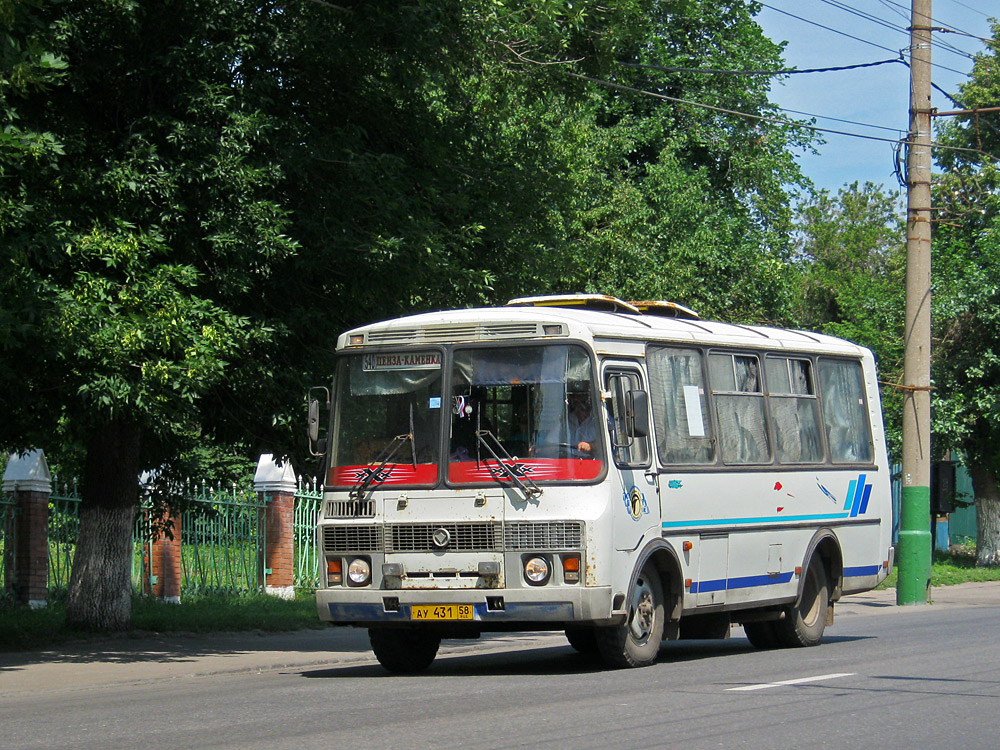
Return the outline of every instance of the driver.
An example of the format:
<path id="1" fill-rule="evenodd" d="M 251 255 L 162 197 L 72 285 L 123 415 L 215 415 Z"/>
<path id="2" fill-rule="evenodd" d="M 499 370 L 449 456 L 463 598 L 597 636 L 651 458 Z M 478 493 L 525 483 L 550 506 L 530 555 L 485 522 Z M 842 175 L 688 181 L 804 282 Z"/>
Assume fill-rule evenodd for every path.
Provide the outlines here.
<path id="1" fill-rule="evenodd" d="M 570 439 L 570 443 L 580 452 L 592 454 L 596 437 L 596 431 L 592 413 L 592 404 L 588 392 L 572 392 L 568 395 Z"/>

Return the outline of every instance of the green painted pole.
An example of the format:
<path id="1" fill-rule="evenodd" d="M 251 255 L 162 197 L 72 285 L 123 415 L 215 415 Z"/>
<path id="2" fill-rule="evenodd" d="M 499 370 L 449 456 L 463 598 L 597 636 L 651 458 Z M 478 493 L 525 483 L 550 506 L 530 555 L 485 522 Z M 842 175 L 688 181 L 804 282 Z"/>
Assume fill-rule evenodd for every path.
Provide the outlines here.
<path id="1" fill-rule="evenodd" d="M 926 603 L 931 574 L 931 555 L 932 543 L 930 529 L 930 494 L 929 487 L 903 486 L 901 494 L 901 519 L 898 548 L 897 569 L 897 605 Z"/>

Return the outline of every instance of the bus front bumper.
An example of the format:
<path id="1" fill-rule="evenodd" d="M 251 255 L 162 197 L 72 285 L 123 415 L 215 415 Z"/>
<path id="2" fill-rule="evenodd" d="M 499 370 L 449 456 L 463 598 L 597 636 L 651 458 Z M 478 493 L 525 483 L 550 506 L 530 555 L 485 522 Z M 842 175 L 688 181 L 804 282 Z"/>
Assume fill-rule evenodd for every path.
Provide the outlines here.
<path id="1" fill-rule="evenodd" d="M 319 619 L 335 624 L 360 626 L 414 622 L 413 606 L 471 605 L 473 619 L 464 621 L 488 629 L 490 624 L 501 626 L 523 624 L 526 630 L 539 626 L 573 623 L 607 622 L 612 612 L 612 592 L 610 587 L 540 587 L 536 589 L 440 589 L 366 590 L 346 588 L 316 590 L 316 597 Z"/>

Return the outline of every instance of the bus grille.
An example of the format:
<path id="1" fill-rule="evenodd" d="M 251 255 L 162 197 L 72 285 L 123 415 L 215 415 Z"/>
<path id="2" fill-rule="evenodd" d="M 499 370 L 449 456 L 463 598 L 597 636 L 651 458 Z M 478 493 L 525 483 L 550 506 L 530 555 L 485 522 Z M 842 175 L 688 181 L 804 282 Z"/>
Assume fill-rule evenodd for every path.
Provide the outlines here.
<path id="1" fill-rule="evenodd" d="M 325 526 L 323 530 L 324 552 L 381 552 L 384 545 L 381 525 L 347 525 L 337 526 Z"/>
<path id="2" fill-rule="evenodd" d="M 328 506 L 327 518 L 373 518 L 375 514 L 375 502 L 372 498 L 367 500 L 339 500 L 331 501 Z"/>
<path id="3" fill-rule="evenodd" d="M 577 549 L 583 547 L 583 525 L 579 522 L 517 522 L 507 523 L 505 527 L 505 548 L 511 550 L 548 550 Z"/>
<path id="4" fill-rule="evenodd" d="M 504 525 L 497 521 L 484 522 L 409 524 L 371 525 L 328 525 L 323 527 L 324 551 L 328 553 L 355 552 L 423 552 L 436 550 L 431 540 L 435 529 L 444 528 L 450 533 L 450 540 L 446 550 L 455 552 L 545 550 L 560 550 L 579 549 L 583 548 L 583 523 L 574 521 L 530 522 L 510 522 Z"/>
<path id="5" fill-rule="evenodd" d="M 447 548 L 450 552 L 501 551 L 502 545 L 501 522 L 472 522 L 467 523 L 396 524 L 387 526 L 386 545 L 386 552 L 415 552 L 430 551 L 435 549 L 432 543 L 432 536 L 435 530 L 443 528 L 450 533 L 450 541 Z"/>

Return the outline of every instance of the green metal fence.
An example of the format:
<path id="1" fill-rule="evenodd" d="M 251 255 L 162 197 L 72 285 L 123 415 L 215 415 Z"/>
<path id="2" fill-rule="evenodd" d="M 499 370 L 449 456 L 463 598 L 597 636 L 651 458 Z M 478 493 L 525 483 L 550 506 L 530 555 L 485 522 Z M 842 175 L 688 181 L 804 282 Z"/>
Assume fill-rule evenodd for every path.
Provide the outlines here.
<path id="1" fill-rule="evenodd" d="M 181 596 L 217 593 L 231 594 L 260 591 L 267 578 L 262 567 L 266 544 L 265 503 L 249 485 L 241 487 L 235 484 L 229 487 L 193 486 L 188 491 L 188 507 L 181 519 Z M 49 591 L 65 590 L 68 586 L 79 527 L 80 496 L 75 483 L 61 483 L 55 479 L 49 505 Z M 315 529 L 322 504 L 322 486 L 300 478 L 295 496 L 294 519 L 294 584 L 296 588 L 313 589 L 320 583 Z M 143 503 L 136 520 L 132 574 L 135 591 L 150 591 L 152 582 L 148 562 L 151 552 L 151 521 L 147 504 Z M 12 499 L 0 495 L 0 567 L 0 582 L 13 579 L 13 556 L 4 551 L 13 549 L 13 524 L 4 520 L 16 511 Z"/>
<path id="2" fill-rule="evenodd" d="M 79 528 L 79 510 L 80 498 L 76 482 L 62 484 L 57 477 L 53 479 L 53 491 L 49 498 L 48 539 L 48 586 L 50 591 L 68 588 Z"/>
<path id="3" fill-rule="evenodd" d="M 322 505 L 323 487 L 314 481 L 305 481 L 300 477 L 295 495 L 294 518 L 294 584 L 296 588 L 313 589 L 319 587 L 319 559 L 317 545 L 316 528 Z"/>
<path id="4" fill-rule="evenodd" d="M 221 486 L 194 488 L 191 494 L 192 503 L 184 514 L 181 523 L 182 595 L 213 593 L 240 593 L 261 590 L 260 568 L 266 543 L 263 515 L 266 505 L 252 488 L 233 486 L 224 490 Z"/>

